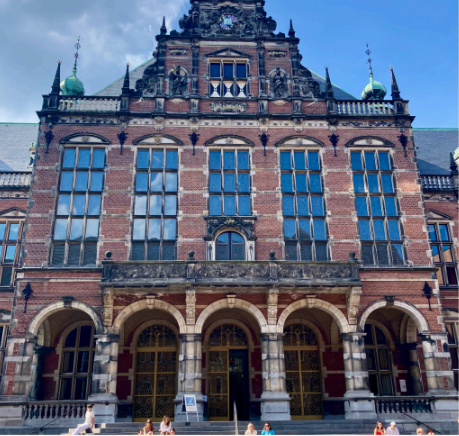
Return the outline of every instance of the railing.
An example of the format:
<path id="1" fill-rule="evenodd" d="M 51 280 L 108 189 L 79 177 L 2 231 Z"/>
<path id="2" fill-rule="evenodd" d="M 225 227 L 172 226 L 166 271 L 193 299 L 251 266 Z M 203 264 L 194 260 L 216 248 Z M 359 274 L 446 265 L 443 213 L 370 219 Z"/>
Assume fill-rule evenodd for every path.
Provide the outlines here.
<path id="1" fill-rule="evenodd" d="M 448 190 L 453 189 L 452 177 L 448 176 L 421 176 L 422 186 L 423 189 L 442 190 Z"/>
<path id="2" fill-rule="evenodd" d="M 393 115 L 394 113 L 393 102 L 389 101 L 367 101 L 348 100 L 344 101 L 336 101 L 337 113 L 341 115 Z"/>
<path id="3" fill-rule="evenodd" d="M 116 112 L 120 110 L 120 101 L 117 97 L 115 98 L 73 98 L 61 99 L 59 105 L 59 111 L 68 112 Z"/>
<path id="4" fill-rule="evenodd" d="M 30 187 L 32 172 L 0 172 L 0 188 L 16 188 L 21 187 L 26 188 Z"/>
<path id="5" fill-rule="evenodd" d="M 235 435 L 239 435 L 238 424 L 238 420 L 237 407 L 236 402 L 233 402 L 233 412 L 234 416 L 235 430 Z"/>
<path id="6" fill-rule="evenodd" d="M 49 420 L 55 420 L 61 418 L 71 419 L 74 418 L 84 418 L 87 405 L 81 402 L 67 402 L 52 401 L 48 402 L 29 402 L 23 405 L 23 419 L 28 421 Z"/>
<path id="7" fill-rule="evenodd" d="M 375 397 L 375 410 L 377 414 L 388 414 L 411 413 L 433 413 L 433 409 L 432 405 L 433 399 L 430 397 Z"/>

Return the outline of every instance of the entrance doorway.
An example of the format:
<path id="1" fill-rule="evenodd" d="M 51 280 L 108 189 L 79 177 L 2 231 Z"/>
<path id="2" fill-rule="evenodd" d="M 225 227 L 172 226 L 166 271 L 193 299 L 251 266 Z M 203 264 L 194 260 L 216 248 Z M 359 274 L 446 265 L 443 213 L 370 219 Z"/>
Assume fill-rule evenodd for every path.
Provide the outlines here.
<path id="1" fill-rule="evenodd" d="M 244 331 L 235 325 L 222 325 L 215 329 L 211 334 L 209 342 L 209 370 L 207 391 L 208 397 L 209 420 L 214 421 L 228 421 L 234 419 L 234 403 L 236 403 L 237 411 L 239 420 L 248 420 L 250 416 L 250 404 L 248 340 Z"/>

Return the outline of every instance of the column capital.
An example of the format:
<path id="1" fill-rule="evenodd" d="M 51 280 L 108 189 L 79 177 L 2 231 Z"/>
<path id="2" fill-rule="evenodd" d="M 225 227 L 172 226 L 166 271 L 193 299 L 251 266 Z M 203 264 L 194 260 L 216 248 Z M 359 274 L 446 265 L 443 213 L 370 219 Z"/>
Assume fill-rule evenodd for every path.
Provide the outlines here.
<path id="1" fill-rule="evenodd" d="M 95 333 L 94 337 L 97 341 L 98 342 L 116 342 L 118 343 L 120 339 L 120 335 L 119 334 L 115 334 L 109 333 L 108 334 L 104 334 L 96 335 Z"/>
<path id="2" fill-rule="evenodd" d="M 344 341 L 351 341 L 355 338 L 359 339 L 365 337 L 367 334 L 364 332 L 349 332 L 347 333 L 341 333 L 340 336 L 343 340 Z"/>
<path id="3" fill-rule="evenodd" d="M 203 336 L 203 334 L 201 333 L 182 333 L 184 334 L 179 334 L 178 336 L 181 342 L 190 342 L 201 341 Z"/>

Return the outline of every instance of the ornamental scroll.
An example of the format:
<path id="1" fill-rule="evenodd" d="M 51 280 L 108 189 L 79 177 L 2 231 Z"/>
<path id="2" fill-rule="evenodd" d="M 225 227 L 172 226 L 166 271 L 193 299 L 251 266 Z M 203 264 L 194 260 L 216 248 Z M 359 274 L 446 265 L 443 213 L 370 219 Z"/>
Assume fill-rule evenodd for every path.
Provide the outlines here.
<path id="1" fill-rule="evenodd" d="M 246 103 L 223 102 L 215 102 L 217 103 L 212 103 L 211 102 L 210 107 L 213 112 L 231 112 L 236 113 L 245 112 L 248 108 L 248 104 Z"/>

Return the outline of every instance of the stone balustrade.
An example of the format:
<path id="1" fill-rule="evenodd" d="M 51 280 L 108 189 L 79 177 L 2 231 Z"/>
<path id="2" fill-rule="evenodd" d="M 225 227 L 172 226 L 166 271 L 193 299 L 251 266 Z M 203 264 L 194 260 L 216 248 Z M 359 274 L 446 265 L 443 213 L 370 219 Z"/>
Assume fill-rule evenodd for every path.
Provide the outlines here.
<path id="1" fill-rule="evenodd" d="M 65 419 L 84 418 L 87 406 L 85 402 L 59 401 L 50 401 L 46 402 L 28 402 L 22 405 L 23 418 L 29 425 L 36 421 L 38 425 L 45 421 L 47 422 L 56 419 Z"/>
<path id="2" fill-rule="evenodd" d="M 69 98 L 61 99 L 59 103 L 59 111 L 64 112 L 118 112 L 120 109 L 120 100 L 117 98 L 96 98 L 86 97 L 84 98 Z"/>
<path id="3" fill-rule="evenodd" d="M 337 114 L 342 115 L 357 115 L 372 116 L 387 115 L 391 116 L 394 115 L 394 105 L 392 101 L 371 101 L 349 100 L 340 100 L 336 102 L 336 110 Z"/>
<path id="4" fill-rule="evenodd" d="M 433 413 L 432 406 L 433 398 L 420 396 L 413 397 L 375 397 L 375 408 L 377 414 L 396 414 L 405 413 L 409 414 L 414 413 Z"/>
<path id="5" fill-rule="evenodd" d="M 32 172 L 0 172 L 0 188 L 15 188 L 13 189 L 22 188 L 28 188 L 30 187 Z"/>
<path id="6" fill-rule="evenodd" d="M 425 190 L 449 190 L 453 189 L 453 179 L 449 176 L 421 176 L 422 188 Z"/>

